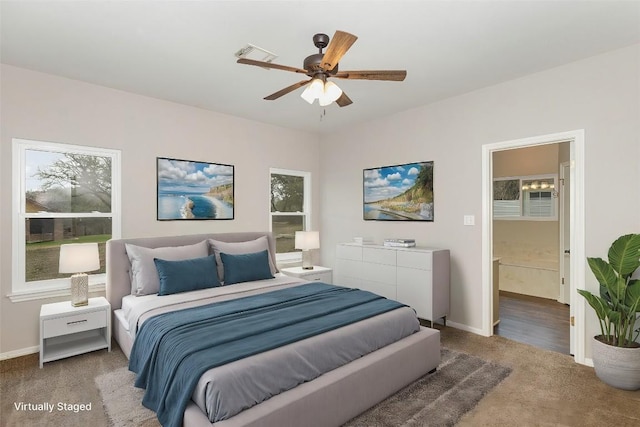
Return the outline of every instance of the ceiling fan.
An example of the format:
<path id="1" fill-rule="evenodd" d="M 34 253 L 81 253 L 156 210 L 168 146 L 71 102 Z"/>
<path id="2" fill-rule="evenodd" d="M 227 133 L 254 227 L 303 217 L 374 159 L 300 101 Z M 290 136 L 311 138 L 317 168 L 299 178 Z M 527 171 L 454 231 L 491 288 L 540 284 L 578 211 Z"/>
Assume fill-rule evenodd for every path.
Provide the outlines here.
<path id="1" fill-rule="evenodd" d="M 327 80 L 331 78 L 394 81 L 403 81 L 406 76 L 406 70 L 373 70 L 351 71 L 339 71 L 338 63 L 357 39 L 354 35 L 341 31 L 336 31 L 332 39 L 325 34 L 320 33 L 313 36 L 314 45 L 319 49 L 319 53 L 306 57 L 303 64 L 304 69 L 244 58 L 238 59 L 238 63 L 266 68 L 277 69 L 306 75 L 311 78 L 301 81 L 278 91 L 264 98 L 266 100 L 274 100 L 306 85 L 310 84 L 300 96 L 311 104 L 318 98 L 320 106 L 326 106 L 335 101 L 340 107 L 350 105 L 352 101 L 336 84 Z M 326 46 L 326 53 L 322 52 Z"/>

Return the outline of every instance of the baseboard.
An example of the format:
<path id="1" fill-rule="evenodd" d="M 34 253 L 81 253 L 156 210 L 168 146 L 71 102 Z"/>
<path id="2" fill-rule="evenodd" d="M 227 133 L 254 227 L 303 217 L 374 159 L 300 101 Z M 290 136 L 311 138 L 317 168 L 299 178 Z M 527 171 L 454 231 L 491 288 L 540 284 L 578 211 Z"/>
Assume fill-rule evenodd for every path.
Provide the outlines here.
<path id="1" fill-rule="evenodd" d="M 584 361 L 584 365 L 592 367 L 594 367 L 593 360 L 594 359 L 589 358 L 585 358 Z"/>
<path id="2" fill-rule="evenodd" d="M 0 360 L 5 360 L 15 358 L 32 354 L 39 353 L 39 346 L 34 346 L 16 350 L 3 353 L 0 353 Z"/>
<path id="3" fill-rule="evenodd" d="M 469 332 L 479 335 L 484 336 L 482 332 L 482 329 L 478 328 L 474 328 L 467 325 L 455 322 L 453 322 L 448 319 L 447 318 L 446 324 L 447 326 L 451 326 L 451 327 Z"/>

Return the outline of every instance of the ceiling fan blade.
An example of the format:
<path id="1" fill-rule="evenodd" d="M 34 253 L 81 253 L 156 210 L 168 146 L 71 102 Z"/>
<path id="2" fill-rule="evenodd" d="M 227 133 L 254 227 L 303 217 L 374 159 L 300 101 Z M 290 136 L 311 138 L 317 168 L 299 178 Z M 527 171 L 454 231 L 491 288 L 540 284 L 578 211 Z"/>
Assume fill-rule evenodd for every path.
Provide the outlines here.
<path id="1" fill-rule="evenodd" d="M 310 78 L 309 80 L 299 81 L 301 82 L 296 83 L 278 91 L 264 98 L 266 100 L 274 100 L 295 90 L 307 84 L 312 80 Z"/>
<path id="2" fill-rule="evenodd" d="M 333 69 L 338 63 L 343 56 L 353 44 L 357 40 L 357 36 L 341 31 L 336 31 L 327 48 L 322 59 L 321 66 L 323 70 L 328 71 Z"/>
<path id="3" fill-rule="evenodd" d="M 340 71 L 331 77 L 347 79 L 381 80 L 390 81 L 403 81 L 407 74 L 406 70 L 365 70 L 361 71 Z"/>
<path id="4" fill-rule="evenodd" d="M 253 60 L 245 58 L 241 58 L 237 60 L 237 63 L 257 66 L 265 68 L 277 69 L 287 71 L 298 73 L 307 74 L 307 71 L 302 69 L 297 68 L 283 65 L 276 64 L 268 62 Z"/>
<path id="5" fill-rule="evenodd" d="M 340 107 L 348 106 L 348 105 L 352 104 L 353 101 L 348 97 L 344 91 L 343 91 L 341 96 L 335 101 Z"/>

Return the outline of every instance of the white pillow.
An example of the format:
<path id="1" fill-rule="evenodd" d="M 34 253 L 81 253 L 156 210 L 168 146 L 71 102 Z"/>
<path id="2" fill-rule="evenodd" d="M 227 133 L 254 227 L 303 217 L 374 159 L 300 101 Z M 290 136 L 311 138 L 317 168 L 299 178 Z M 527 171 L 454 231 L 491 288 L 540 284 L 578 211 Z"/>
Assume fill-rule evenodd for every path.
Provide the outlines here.
<path id="1" fill-rule="evenodd" d="M 224 282 L 224 269 L 220 254 L 221 252 L 232 255 L 236 255 L 260 252 L 267 250 L 269 257 L 269 267 L 273 276 L 278 271 L 274 265 L 269 246 L 268 240 L 265 235 L 254 240 L 242 242 L 224 242 L 211 239 L 208 240 L 212 248 L 216 261 L 218 274 L 220 282 Z"/>
<path id="2" fill-rule="evenodd" d="M 154 258 L 172 261 L 176 261 L 204 257 L 209 256 L 207 241 L 203 241 L 196 244 L 183 246 L 154 248 L 148 248 L 125 243 L 125 248 L 131 264 L 131 274 L 132 294 L 137 296 L 159 293 L 159 276 L 154 262 Z"/>

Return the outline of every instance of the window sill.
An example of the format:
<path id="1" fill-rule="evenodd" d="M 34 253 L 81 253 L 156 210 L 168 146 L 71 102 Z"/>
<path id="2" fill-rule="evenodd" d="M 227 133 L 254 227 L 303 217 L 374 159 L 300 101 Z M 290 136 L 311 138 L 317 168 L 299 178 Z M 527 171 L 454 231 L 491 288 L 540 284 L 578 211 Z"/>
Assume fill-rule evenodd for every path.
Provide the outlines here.
<path id="1" fill-rule="evenodd" d="M 287 268 L 291 267 L 300 266 L 302 265 L 302 260 L 300 259 L 298 260 L 294 260 L 278 261 L 277 264 L 278 269 L 280 270 L 283 268 Z"/>
<path id="2" fill-rule="evenodd" d="M 11 302 L 20 302 L 58 297 L 71 295 L 70 289 L 67 287 L 63 288 L 29 291 L 24 291 L 14 292 L 7 295 Z M 106 287 L 104 283 L 89 285 L 89 293 L 100 292 L 104 292 Z"/>

